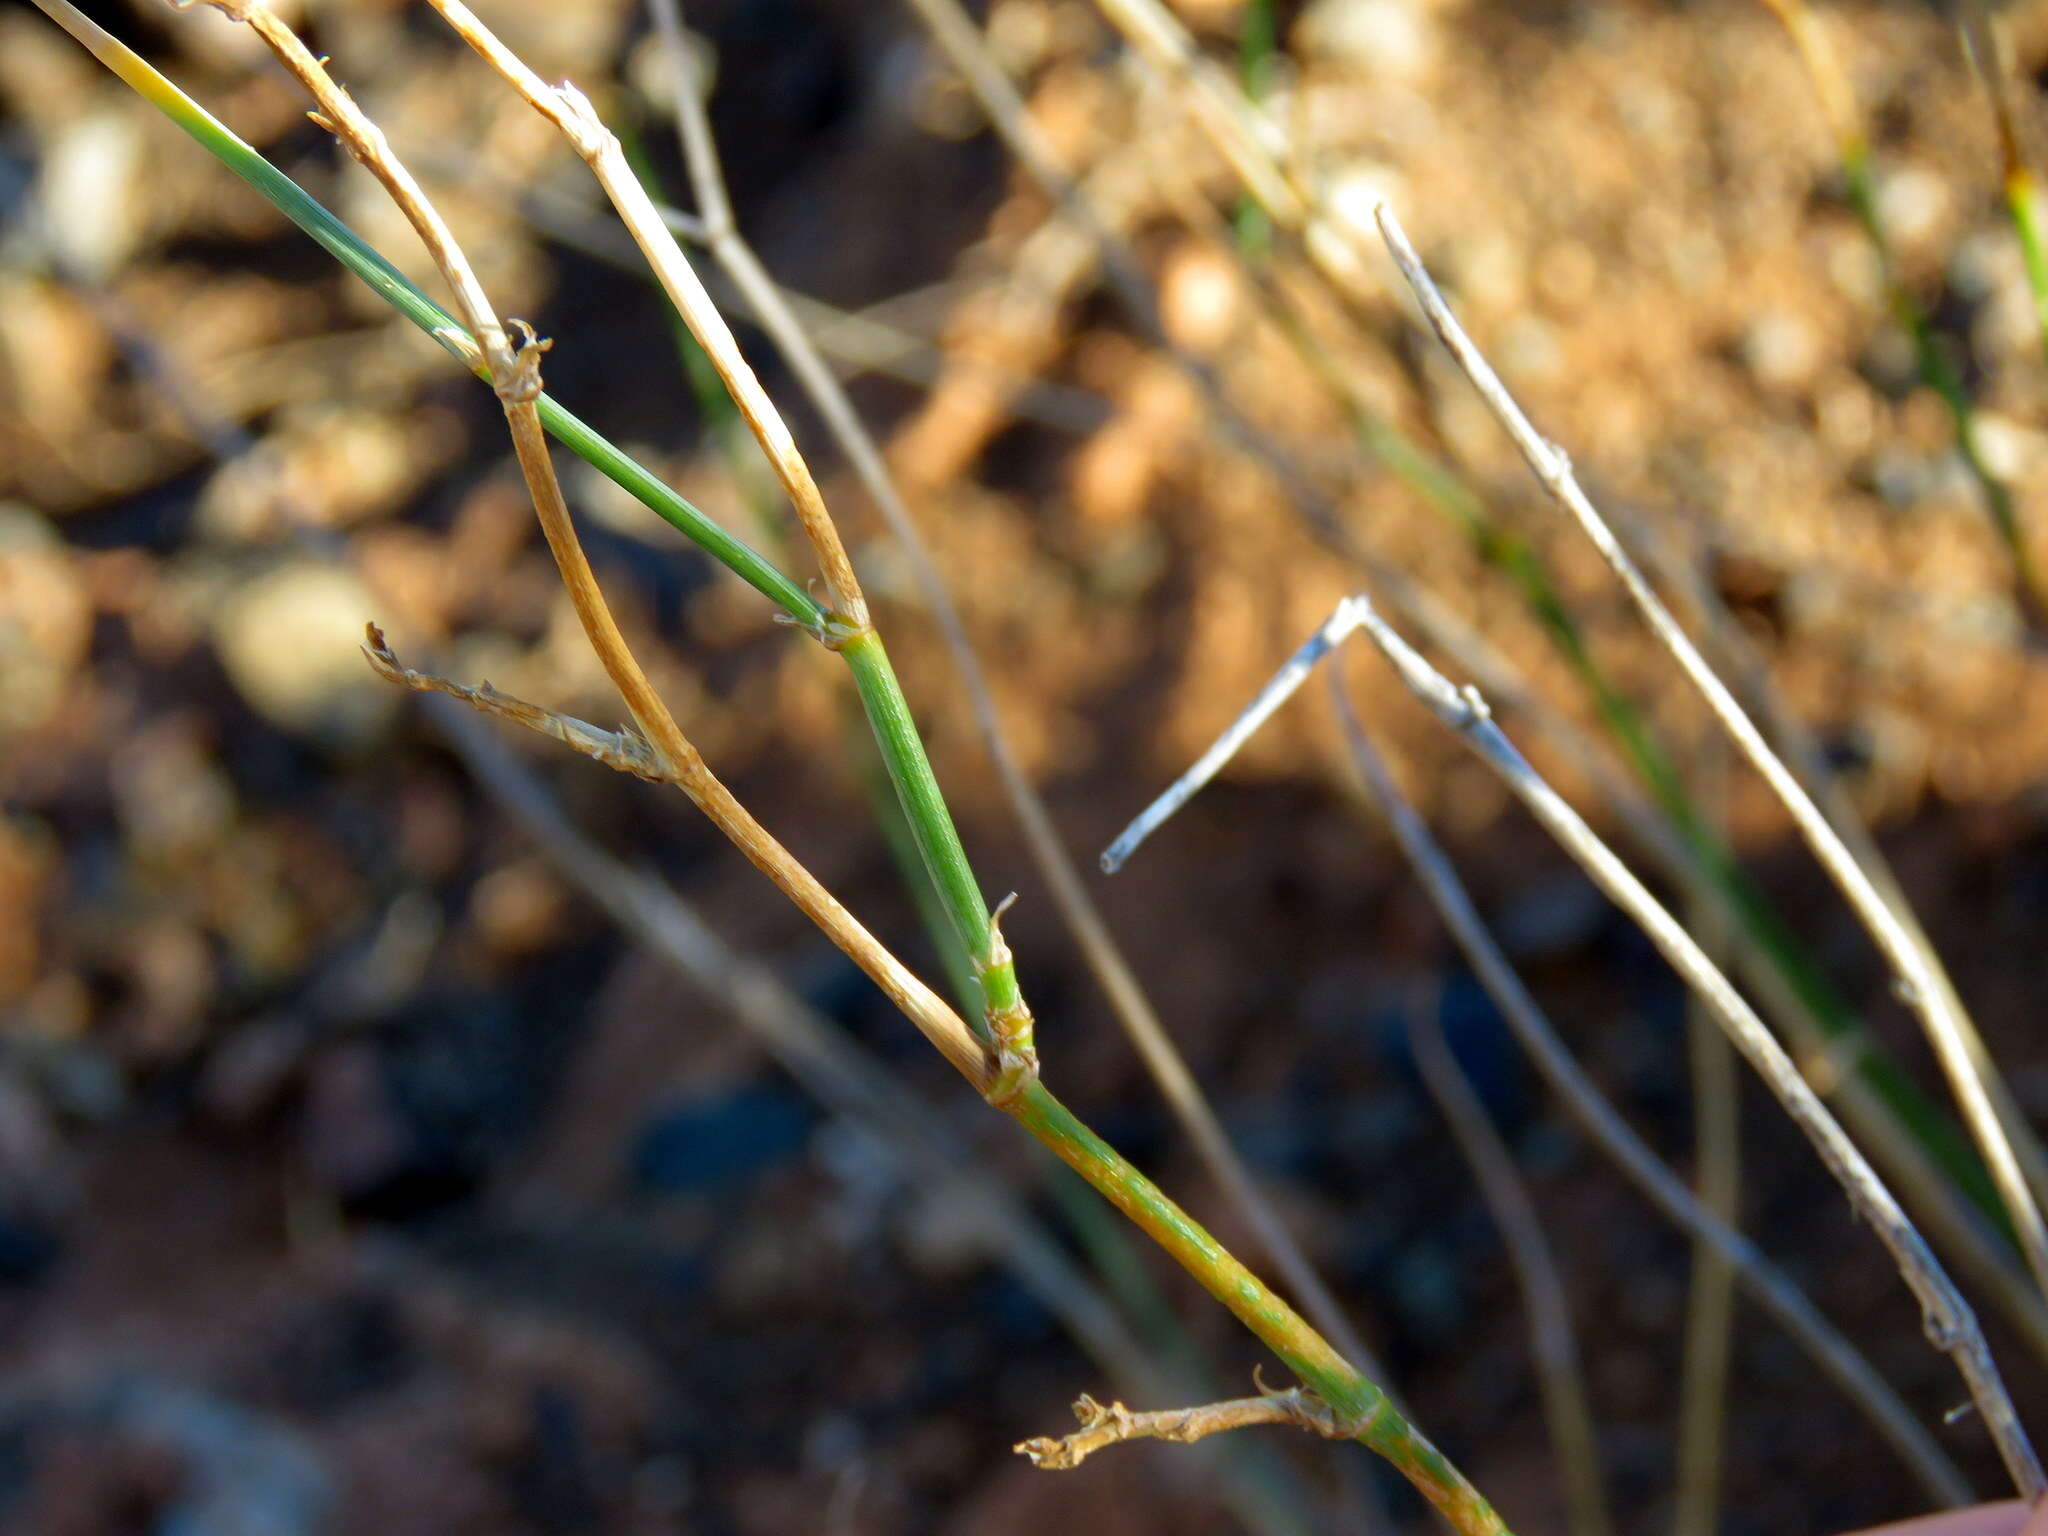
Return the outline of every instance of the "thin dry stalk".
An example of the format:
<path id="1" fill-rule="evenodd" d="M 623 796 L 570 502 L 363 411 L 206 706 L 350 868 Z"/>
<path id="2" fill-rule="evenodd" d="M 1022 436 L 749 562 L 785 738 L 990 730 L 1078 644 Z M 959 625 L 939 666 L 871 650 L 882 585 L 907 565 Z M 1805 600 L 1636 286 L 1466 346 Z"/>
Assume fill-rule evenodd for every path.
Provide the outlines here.
<path id="1" fill-rule="evenodd" d="M 1493 723 L 1484 699 L 1473 688 L 1457 689 L 1383 621 L 1364 599 L 1353 597 L 1358 623 L 1394 668 L 1404 684 L 1490 768 L 1600 886 L 1644 931 L 1682 978 L 1707 1002 L 1730 1037 L 1770 1087 L 1892 1256 L 1921 1305 L 1925 1332 L 1959 1369 L 2016 1486 L 2029 1499 L 2048 1491 L 2043 1472 L 1971 1310 L 1882 1181 L 1815 1094 L 1752 1009 L 1681 925 L 1537 773 Z"/>
<path id="2" fill-rule="evenodd" d="M 1078 873 L 1046 807 L 1015 755 L 966 626 L 920 528 L 854 405 L 736 224 L 701 85 L 689 63 L 679 0 L 650 0 L 672 64 L 677 122 L 705 244 L 770 336 L 898 541 L 962 681 L 973 716 L 1037 868 L 1125 1032 L 1207 1169 L 1318 1329 L 1368 1374 L 1382 1376 L 1374 1357 L 1245 1166 Z"/>
<path id="3" fill-rule="evenodd" d="M 1785 703 L 1755 642 L 1744 632 L 1695 562 L 1685 559 L 1662 534 L 1637 521 L 1630 531 L 1667 587 L 1679 595 L 1714 653 L 1714 661 L 1733 681 L 1792 770 L 1798 776 L 1865 875 L 1899 921 L 1927 953 L 1936 954 L 1891 865 L 1812 731 Z M 2048 1204 L 2048 1152 L 2012 1093 L 1975 1024 L 1964 1011 L 1944 967 L 1936 972 L 1963 1030 L 1964 1042 L 2035 1199 Z"/>
<path id="4" fill-rule="evenodd" d="M 1726 1258 L 1752 1296 L 1861 1409 L 1936 1500 L 1951 1504 L 1966 1501 L 1969 1487 L 1946 1454 L 1861 1353 L 1755 1245 L 1705 1205 L 1633 1129 L 1582 1068 L 1494 940 L 1450 861 L 1392 778 L 1333 669 L 1329 680 L 1358 784 L 1381 815 L 1479 981 L 1572 1119 L 1665 1217 Z"/>
<path id="5" fill-rule="evenodd" d="M 1660 642 L 1669 650 L 1732 739 L 1786 806 L 1815 856 L 1839 888 L 1897 975 L 1904 1001 L 1918 1016 L 1950 1083 L 1962 1116 L 1996 1183 L 2038 1287 L 2048 1296 L 2048 1226 L 2033 1198 L 1969 1048 L 1974 1027 L 1953 1003 L 1954 991 L 1932 950 L 1902 924 L 1828 821 L 1656 594 L 1579 484 L 1566 455 L 1537 431 L 1451 311 L 1390 208 L 1382 202 L 1376 216 L 1388 248 L 1438 335 L 1512 439 L 1537 479 L 1575 521 L 1615 574 Z"/>
<path id="6" fill-rule="evenodd" d="M 291 31 L 257 0 L 198 0 L 250 25 L 320 106 L 319 119 L 382 183 L 416 229 L 456 297 L 460 318 L 481 347 L 548 544 L 586 635 L 654 751 L 672 771 L 677 784 L 740 850 L 859 966 L 972 1084 L 985 1094 L 995 1081 L 988 1051 L 957 1014 L 869 933 L 723 786 L 685 736 L 635 660 L 607 606 L 576 535 L 550 459 L 534 401 L 539 396 L 538 343 L 531 343 L 516 356 L 466 257 L 378 130 Z"/>
<path id="7" fill-rule="evenodd" d="M 1298 1387 L 1253 1397 L 1178 1409 L 1134 1412 L 1118 1401 L 1106 1406 L 1084 1394 L 1072 1406 L 1082 1428 L 1061 1438 L 1035 1437 L 1013 1447 L 1043 1470 L 1075 1469 L 1093 1453 L 1132 1440 L 1148 1438 L 1190 1444 L 1221 1432 L 1261 1425 L 1289 1425 L 1336 1440 L 1353 1439 L 1358 1429 L 1314 1394 Z"/>
<path id="8" fill-rule="evenodd" d="M 1551 1442 L 1560 1466 L 1571 1530 L 1581 1536 L 1610 1536 L 1615 1528 L 1601 1473 L 1596 1429 L 1587 1395 L 1581 1357 L 1565 1291 L 1538 1212 L 1509 1151 L 1455 1059 L 1430 1008 L 1421 1002 L 1409 1011 L 1408 1036 L 1421 1077 L 1440 1108 L 1473 1173 L 1508 1252 L 1522 1294 Z"/>
<path id="9" fill-rule="evenodd" d="M 658 209 L 628 165 L 617 137 L 602 123 L 588 99 L 572 84 L 549 86 L 497 38 L 461 0 L 431 0 L 448 25 L 541 114 L 553 122 L 594 173 L 690 331 L 710 359 L 782 484 L 818 561 L 835 612 L 851 632 L 868 629 L 867 605 L 834 521 L 785 422 L 746 361 L 721 313 L 669 232 Z"/>

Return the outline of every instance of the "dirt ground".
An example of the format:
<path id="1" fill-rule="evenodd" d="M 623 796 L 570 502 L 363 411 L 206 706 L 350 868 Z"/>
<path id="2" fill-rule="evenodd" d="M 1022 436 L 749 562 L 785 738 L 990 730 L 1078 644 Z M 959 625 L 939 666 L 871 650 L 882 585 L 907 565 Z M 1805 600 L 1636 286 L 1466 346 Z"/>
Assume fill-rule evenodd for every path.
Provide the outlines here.
<path id="1" fill-rule="evenodd" d="M 794 1084 L 709 992 L 618 932 L 468 771 L 431 713 L 370 675 L 356 642 L 375 618 L 409 660 L 604 723 L 619 717 L 537 538 L 489 395 L 30 7 L 0 11 L 0 1531 L 32 1533 L 785 1533 L 1358 1529 L 1368 1481 L 1402 1530 L 1425 1516 L 1360 1450 L 1259 1432 L 1252 1462 L 1139 1445 L 1054 1476 L 1008 1451 L 1118 1388 L 945 1200 Z M 985 660 L 1018 752 L 1225 1125 L 1425 1426 L 1526 1535 L 1566 1528 L 1517 1289 L 1486 1208 L 1412 1067 L 1403 1023 L 1422 982 L 1515 1153 L 1563 1267 L 1622 1528 L 1669 1529 L 1690 1249 L 1571 1128 L 1516 1049 L 1348 780 L 1328 703 L 1311 689 L 1113 881 L 1093 857 L 1361 578 L 1104 282 L 1094 250 L 1013 164 L 906 8 L 848 0 L 691 0 L 740 223 L 780 281 L 816 302 Z M 1342 208 L 1389 195 L 1475 335 L 1602 501 L 1708 581 L 1870 821 L 2030 1117 L 2048 1125 L 2048 666 L 1936 395 L 1920 383 L 1795 49 L 1757 0 L 1318 0 L 1281 6 L 1275 111 Z M 1289 452 L 1352 538 L 1442 600 L 1578 727 L 1605 741 L 1580 678 L 1473 540 L 1353 444 L 1343 413 L 1217 240 L 1238 208 L 1230 169 L 1081 0 L 1003 0 L 978 10 L 1054 149 L 1136 247 L 1172 346 L 1212 368 L 1236 413 Z M 499 306 L 553 337 L 549 389 L 718 517 L 808 575 L 773 488 L 691 393 L 660 298 L 628 261 L 580 163 L 417 5 L 305 0 L 289 6 L 447 211 Z M 1641 707 L 1841 998 L 1932 1095 L 1946 1095 L 1876 956 L 1755 779 L 1728 766 L 1687 690 L 1408 308 L 1390 264 L 1361 268 L 1341 304 L 1283 233 L 1262 266 L 1369 408 L 1459 469 L 1554 572 L 1604 672 Z M 680 720 L 735 790 L 879 935 L 937 981 L 937 964 L 875 818 L 839 669 L 639 506 L 577 465 L 564 472 L 602 578 Z M 2048 374 L 1982 93 L 1932 6 L 1843 2 L 1823 12 L 1869 126 L 1900 275 L 1961 372 L 2038 562 L 2048 566 Z M 1651 950 L 1378 664 L 1349 662 L 1355 697 L 1566 1038 L 1660 1152 L 1691 1165 L 1684 995 Z M 910 570 L 766 341 L 740 330 L 838 508 L 973 858 L 1006 918 L 1058 1091 L 1232 1245 L 1250 1245 L 1139 1066 L 1025 853 Z M 505 736 L 593 843 L 661 878 L 916 1091 L 1087 1268 L 1117 1252 L 1030 1150 L 677 794 Z M 1988 1497 L 2000 1474 L 1906 1291 L 1804 1143 L 1751 1079 L 1743 1085 L 1744 1226 L 1892 1380 Z M 1737 1310 L 1721 1530 L 1822 1535 L 1915 1511 L 1923 1495 L 1854 1409 L 1754 1309 Z M 373 183 L 339 157 L 244 28 L 142 1 L 87 7 L 431 289 L 430 268 Z M 478 8 L 547 75 L 578 80 L 687 205 L 648 21 L 630 0 Z M 1200 1358 L 1218 1395 L 1239 1392 L 1260 1352 L 1188 1279 L 1134 1247 L 1119 1297 L 1153 1348 Z M 2048 6 L 2003 12 L 2030 127 L 2048 74 Z M 1603 829 L 1618 818 L 1570 757 L 1508 708 L 1503 722 Z M 2023 1411 L 2048 1432 L 2045 1361 L 1980 1304 Z M 1243 18 L 1235 0 L 1184 0 L 1180 13 L 1227 65 Z"/>

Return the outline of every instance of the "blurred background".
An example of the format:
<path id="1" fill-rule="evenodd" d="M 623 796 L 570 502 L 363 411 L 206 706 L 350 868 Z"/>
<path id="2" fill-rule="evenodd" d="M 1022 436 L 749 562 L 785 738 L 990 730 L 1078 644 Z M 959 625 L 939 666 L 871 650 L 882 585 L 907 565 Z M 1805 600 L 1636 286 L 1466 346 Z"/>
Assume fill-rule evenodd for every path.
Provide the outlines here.
<path id="1" fill-rule="evenodd" d="M 683 800 L 491 723 L 472 735 L 371 675 L 356 646 L 374 618 L 408 661 L 609 724 L 621 714 L 563 599 L 487 393 L 31 7 L 0 15 L 0 1530 L 39 1533 L 955 1532 L 1426 1528 L 1362 1450 L 1260 1430 L 1251 1462 L 1148 1444 L 1039 1474 L 1008 1447 L 1064 1427 L 1075 1394 L 1128 1395 L 931 1172 L 800 1085 L 708 986 L 589 899 L 592 849 L 656 879 L 920 1098 L 1157 1359 L 1198 1361 L 1215 1396 L 1239 1393 L 1261 1351 L 1186 1279 L 1078 1197 Z M 1468 974 L 1351 780 L 1322 690 L 1300 698 L 1114 881 L 1093 857 L 1362 578 L 1241 429 L 1282 445 L 1350 539 L 1425 589 L 1558 715 L 1557 732 L 1510 730 L 1603 829 L 1616 808 L 1562 738 L 1614 755 L 1596 702 L 1498 556 L 1373 455 L 1267 303 L 1276 293 L 1375 417 L 1451 464 L 1552 575 L 1604 677 L 1641 712 L 1842 1001 L 1939 1103 L 1947 1097 L 1874 952 L 1752 776 L 1728 766 L 1691 697 L 1376 264 L 1338 291 L 1243 204 L 1228 166 L 1083 0 L 999 0 L 972 10 L 1039 127 L 1156 284 L 1167 347 L 1119 302 L 1096 247 L 1015 164 L 910 8 L 864 0 L 688 0 L 740 224 L 851 387 L 960 605 L 1019 755 L 1236 1146 L 1426 1427 L 1526 1534 L 1566 1529 L 1513 1270 L 1405 1044 L 1420 986 L 1528 1180 L 1578 1320 L 1606 1478 L 1624 1530 L 1669 1528 L 1690 1249 L 1569 1126 Z M 2003 545 L 1894 309 L 1797 50 L 1756 0 L 1180 0 L 1176 10 L 1225 69 L 1248 68 L 1337 204 L 1389 194 L 1478 338 L 1596 493 L 1725 613 L 1873 826 L 2029 1114 L 2048 1118 L 2048 670 Z M 810 571 L 759 460 L 712 401 L 581 163 L 421 7 L 385 0 L 282 2 L 455 223 L 498 307 L 552 336 L 550 391 L 790 570 Z M 865 921 L 936 984 L 943 974 L 880 822 L 851 692 L 831 662 L 636 503 L 560 454 L 593 559 L 637 649 L 713 768 Z M 1936 7 L 1843 1 L 1824 12 L 1871 136 L 1896 273 L 1975 403 L 1982 450 L 2048 563 L 2048 379 L 1983 90 Z M 743 341 L 826 482 L 988 894 L 1002 896 L 1051 1084 L 1230 1243 L 1255 1251 L 1134 1057 L 1029 859 L 906 561 L 768 343 L 733 310 Z M 1602 1087 L 1681 1170 L 1694 1156 L 1684 995 L 1651 950 L 1445 734 L 1361 654 L 1353 690 L 1512 955 Z M 1885 1372 L 1989 1496 L 1999 1475 L 1912 1303 L 1805 1144 L 1744 1074 L 1740 1222 Z M 1719 1530 L 1816 1534 L 1914 1511 L 1923 1496 L 1861 1418 L 1776 1329 L 1737 1309 Z M 415 240 L 243 27 L 142 2 L 87 7 L 437 295 Z M 636 0 L 492 0 L 484 16 L 543 73 L 589 89 L 669 199 L 688 208 L 663 52 Z M 2048 64 L 2048 5 L 2005 12 L 2024 124 Z M 2044 1361 L 1987 1305 L 1992 1343 L 2040 1425 Z M 1185 361 L 1206 364 L 1241 424 L 1224 429 Z"/>

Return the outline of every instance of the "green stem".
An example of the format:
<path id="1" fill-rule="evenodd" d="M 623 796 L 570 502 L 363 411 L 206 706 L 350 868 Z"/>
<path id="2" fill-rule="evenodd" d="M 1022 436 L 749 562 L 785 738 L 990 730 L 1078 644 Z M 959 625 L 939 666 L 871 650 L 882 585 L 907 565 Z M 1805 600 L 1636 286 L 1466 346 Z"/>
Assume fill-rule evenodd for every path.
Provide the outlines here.
<path id="1" fill-rule="evenodd" d="M 1247 98 L 1262 105 L 1269 95 L 1277 67 L 1278 33 L 1274 0 L 1248 0 L 1240 25 L 1239 46 L 1239 75 Z M 1239 251 L 1248 261 L 1265 257 L 1272 247 L 1272 220 L 1264 208 L 1248 193 L 1241 193 L 1237 201 L 1233 220 Z"/>
<path id="2" fill-rule="evenodd" d="M 2044 231 L 2044 213 L 2039 181 L 2025 164 L 2019 164 L 2008 170 L 2005 188 L 2009 211 L 2023 255 L 2033 300 L 2037 323 L 2042 335 L 2044 355 L 2048 355 L 2048 231 Z"/>
<path id="3" fill-rule="evenodd" d="M 988 1014 L 1005 1014 L 1022 1006 L 1014 965 L 997 941 L 989 912 L 879 634 L 869 628 L 846 642 L 839 652 L 850 669 L 876 741 L 932 883 L 939 893 L 959 942 L 975 965 Z"/>
<path id="4" fill-rule="evenodd" d="M 1150 1181 L 1061 1104 L 1042 1083 L 1033 1082 L 1010 1107 L 1017 1120 L 1166 1251 L 1343 1418 L 1359 1425 L 1355 1437 L 1395 1466 L 1462 1534 L 1506 1536 L 1507 1526 L 1481 1494 L 1391 1404 L 1384 1393 L 1346 1361 L 1290 1307 Z"/>
<path id="5" fill-rule="evenodd" d="M 2011 558 L 2021 592 L 2028 604 L 2037 604 L 2044 593 L 2020 525 L 2010 489 L 1983 457 L 1973 406 L 1962 379 L 1927 318 L 1898 273 L 1897 265 L 1878 199 L 1875 174 L 1868 144 L 1856 138 L 1841 145 L 1840 156 L 1850 204 L 1876 251 L 1887 305 L 1895 321 L 1909 335 L 1919 378 L 1941 398 L 1950 419 L 1958 451 Z"/>

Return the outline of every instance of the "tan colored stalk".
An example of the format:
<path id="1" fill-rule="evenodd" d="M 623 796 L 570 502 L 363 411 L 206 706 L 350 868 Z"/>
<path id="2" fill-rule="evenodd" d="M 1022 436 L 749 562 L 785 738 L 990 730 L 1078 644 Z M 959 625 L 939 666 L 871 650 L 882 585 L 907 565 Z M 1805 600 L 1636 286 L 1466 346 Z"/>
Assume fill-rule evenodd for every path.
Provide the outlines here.
<path id="1" fill-rule="evenodd" d="M 661 704 L 626 648 L 583 559 L 540 434 L 538 344 L 516 358 L 464 263 L 449 278 L 464 300 L 463 318 L 486 343 L 483 354 L 541 518 L 586 632 L 655 750 L 692 800 L 881 987 L 989 1102 L 1011 1116 L 1191 1273 L 1313 1390 L 1336 1424 L 1393 1464 L 1463 1536 L 1506 1536 L 1507 1526 L 1486 1499 L 1377 1387 L 1197 1223 L 1063 1105 L 1038 1078 L 1029 1022 L 1000 933 L 990 922 L 973 957 L 988 1005 L 986 1045 L 935 995 L 874 940 L 719 784 Z M 322 119 L 358 157 L 381 159 L 380 174 L 446 271 L 463 262 L 451 239 L 376 131 L 303 46 L 255 0 L 206 0 L 235 19 L 256 22 L 259 33 L 322 105 Z M 952 825 L 864 608 L 859 628 L 844 614 L 826 614 L 818 637 L 846 656 L 893 774 L 910 758 L 924 774 L 916 807 L 900 782 L 908 813 L 952 837 Z M 952 897 L 980 901 L 955 838 Z M 204 130 L 210 147 L 230 137 L 209 119 Z M 137 60 L 123 59 L 123 68 L 140 80 L 151 73 Z M 165 82 L 147 87 L 164 98 L 171 94 Z M 572 115 L 577 96 L 556 98 Z"/>
<path id="2" fill-rule="evenodd" d="M 1565 453 L 1538 432 L 1461 326 L 1415 252 L 1390 207 L 1380 204 L 1376 215 L 1388 248 L 1440 338 L 1515 443 L 1535 477 L 1575 521 L 1616 576 L 1659 641 L 1671 653 L 1733 741 L 1784 804 L 1815 857 L 1844 895 L 1896 974 L 1907 1006 L 1917 1015 L 1946 1074 L 1964 1119 L 2004 1202 L 2037 1285 L 2048 1296 L 2048 1227 L 2022 1173 L 1970 1048 L 1976 1030 L 1954 1001 L 1955 992 L 1937 958 L 1899 919 L 1842 840 L 1663 603 L 1580 486 Z"/>
<path id="3" fill-rule="evenodd" d="M 616 625 L 576 537 L 533 402 L 540 394 L 537 342 L 517 353 L 453 236 L 376 128 L 287 26 L 257 0 L 200 0 L 234 19 L 247 22 L 318 104 L 320 120 L 383 185 L 421 237 L 456 298 L 459 317 L 480 345 L 545 536 L 585 633 L 644 735 L 686 794 L 747 857 L 849 956 L 967 1079 L 986 1094 L 995 1077 L 987 1049 L 952 1009 L 887 950 L 737 801 L 709 769 L 642 672 Z"/>
<path id="4" fill-rule="evenodd" d="M 857 411 L 760 261 L 739 232 L 701 90 L 684 60 L 678 0 L 651 0 L 654 14 L 676 62 L 677 118 L 703 238 L 810 398 L 903 551 L 950 654 L 996 773 L 1047 888 L 1131 1043 L 1211 1175 L 1314 1324 L 1368 1374 L 1383 1375 L 1365 1343 L 1243 1163 L 1076 869 L 1042 800 L 1015 756 L 971 638 L 915 519 Z"/>
<path id="5" fill-rule="evenodd" d="M 1551 1443 L 1562 1472 L 1570 1530 L 1577 1536 L 1611 1536 L 1615 1528 L 1601 1473 L 1597 1436 L 1566 1293 L 1540 1217 L 1511 1154 L 1451 1052 L 1430 1009 L 1434 996 L 1409 1009 L 1408 1036 L 1420 1075 L 1441 1110 L 1472 1171 L 1510 1257 L 1522 1295 Z"/>
<path id="6" fill-rule="evenodd" d="M 833 608 L 853 633 L 869 628 L 865 599 L 834 522 L 784 420 L 743 356 L 726 322 L 667 229 L 658 210 L 626 162 L 620 142 L 601 121 L 586 97 L 572 85 L 550 86 L 501 43 L 461 0 L 430 0 L 449 25 L 541 114 L 550 120 L 590 166 L 685 323 L 713 363 L 788 496 L 820 566 Z"/>
<path id="7" fill-rule="evenodd" d="M 1974 1315 L 1893 1196 L 1747 1003 L 1680 924 L 1534 770 L 1493 723 L 1484 700 L 1474 688 L 1457 689 L 1392 630 L 1362 598 L 1353 598 L 1355 620 L 1387 658 L 1404 684 L 1491 769 L 1607 894 L 1635 920 L 1681 977 L 1712 1008 L 1722 1027 L 1771 1088 L 1893 1258 L 1921 1306 L 1928 1339 L 1954 1360 L 2018 1490 L 2029 1499 L 2048 1491 L 2048 1481 L 1997 1370 Z"/>
<path id="8" fill-rule="evenodd" d="M 475 778 L 537 843 L 556 869 L 625 932 L 728 1009 L 737 1023 L 823 1104 L 881 1140 L 908 1181 L 940 1197 L 991 1256 L 1010 1267 L 1094 1360 L 1137 1391 L 1158 1393 L 1168 1387 L 1143 1346 L 1056 1240 L 1012 1194 L 972 1168 L 973 1161 L 946 1123 L 835 1023 L 816 1012 L 762 964 L 734 951 L 667 885 L 612 858 L 575 828 L 541 785 L 499 742 L 459 710 L 433 716 Z M 410 687 L 446 692 L 474 707 L 478 701 L 459 688 L 416 672 L 399 679 Z M 555 734 L 529 719 L 513 715 L 514 722 Z"/>

